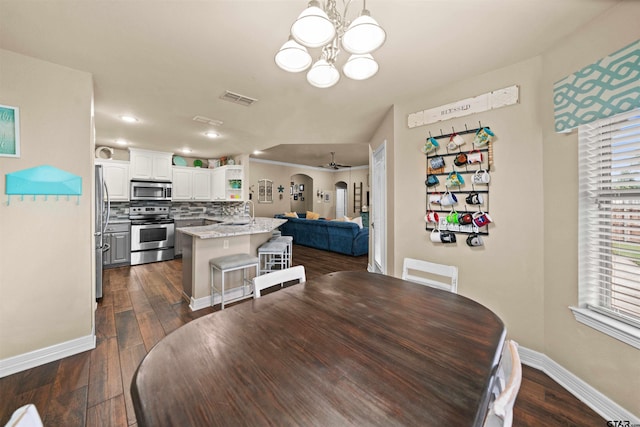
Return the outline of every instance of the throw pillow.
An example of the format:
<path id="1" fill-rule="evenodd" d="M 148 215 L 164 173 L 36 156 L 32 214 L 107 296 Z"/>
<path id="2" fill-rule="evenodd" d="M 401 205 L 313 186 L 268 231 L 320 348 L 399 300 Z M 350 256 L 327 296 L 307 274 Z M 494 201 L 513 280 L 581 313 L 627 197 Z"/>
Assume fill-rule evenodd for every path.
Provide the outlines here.
<path id="1" fill-rule="evenodd" d="M 311 211 L 307 211 L 306 214 L 306 219 L 315 220 L 319 219 L 320 218 L 320 214 Z"/>
<path id="2" fill-rule="evenodd" d="M 298 218 L 298 216 L 296 212 L 285 212 L 284 215 L 285 217 Z"/>
<path id="3" fill-rule="evenodd" d="M 351 222 L 357 224 L 361 230 L 363 228 L 362 217 L 358 217 L 351 219 L 350 219 L 346 221 Z"/>

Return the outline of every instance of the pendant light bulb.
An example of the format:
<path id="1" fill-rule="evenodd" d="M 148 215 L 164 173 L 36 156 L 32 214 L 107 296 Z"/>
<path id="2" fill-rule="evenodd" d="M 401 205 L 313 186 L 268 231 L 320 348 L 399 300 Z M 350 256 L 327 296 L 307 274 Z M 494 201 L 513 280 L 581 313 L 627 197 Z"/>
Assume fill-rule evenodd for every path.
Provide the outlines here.
<path id="1" fill-rule="evenodd" d="M 374 51 L 383 45 L 386 39 L 386 33 L 382 27 L 371 17 L 369 11 L 364 9 L 361 15 L 352 22 L 344 34 L 342 41 L 342 45 L 345 50 L 353 54 L 362 54 L 369 53 Z"/>
<path id="2" fill-rule="evenodd" d="M 354 55 L 348 59 L 343 68 L 343 71 L 346 76 L 354 80 L 365 80 L 374 76 L 378 71 L 379 67 L 377 63 L 374 59 L 371 54 Z"/>
<path id="3" fill-rule="evenodd" d="M 306 70 L 312 64 L 312 58 L 305 47 L 298 43 L 290 37 L 288 41 L 284 43 L 276 55 L 275 60 L 276 64 L 283 70 L 294 73 Z"/>
<path id="4" fill-rule="evenodd" d="M 297 42 L 307 47 L 312 48 L 320 47 L 330 42 L 336 36 L 336 30 L 334 25 L 320 6 L 320 4 L 317 0 L 313 0 L 308 3 L 308 8 L 304 10 L 293 24 L 291 28 L 291 34 Z"/>
<path id="5" fill-rule="evenodd" d="M 328 88 L 333 86 L 340 80 L 340 74 L 333 64 L 328 62 L 324 59 L 320 59 L 313 65 L 307 74 L 307 80 L 312 85 L 319 88 Z"/>

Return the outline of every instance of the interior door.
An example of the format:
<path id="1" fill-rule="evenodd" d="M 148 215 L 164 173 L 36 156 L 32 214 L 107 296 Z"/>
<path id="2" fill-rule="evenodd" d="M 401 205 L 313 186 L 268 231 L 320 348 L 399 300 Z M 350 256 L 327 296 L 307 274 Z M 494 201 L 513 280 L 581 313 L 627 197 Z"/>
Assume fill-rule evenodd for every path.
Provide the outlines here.
<path id="1" fill-rule="evenodd" d="M 386 139 L 383 144 L 373 152 L 373 159 L 372 163 L 373 167 L 372 176 L 373 176 L 372 193 L 371 228 L 373 232 L 373 266 L 374 272 L 386 274 L 386 175 Z"/>

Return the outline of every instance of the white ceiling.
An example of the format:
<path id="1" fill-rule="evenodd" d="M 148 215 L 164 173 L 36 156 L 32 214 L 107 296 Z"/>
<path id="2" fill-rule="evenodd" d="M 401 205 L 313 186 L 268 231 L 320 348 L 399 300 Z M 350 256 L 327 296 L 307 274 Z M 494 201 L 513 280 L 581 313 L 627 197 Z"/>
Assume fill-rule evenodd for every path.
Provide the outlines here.
<path id="1" fill-rule="evenodd" d="M 211 158 L 268 149 L 282 144 L 293 145 L 287 149 L 279 148 L 278 160 L 316 166 L 330 161 L 330 151 L 336 151 L 336 161 L 356 166 L 367 162 L 366 144 L 392 104 L 427 93 L 445 84 L 495 69 L 538 55 L 621 0 L 369 0 L 366 7 L 387 32 L 387 42 L 374 55 L 381 67 L 377 75 L 368 81 L 355 82 L 343 76 L 335 87 L 321 90 L 308 85 L 304 73 L 290 74 L 275 66 L 273 56 L 288 36 L 290 25 L 306 6 L 307 0 L 158 1 L 154 0 L 104 1 L 96 0 L 0 0 L 0 48 L 92 73 L 94 78 L 97 145 L 116 146 L 115 139 L 124 138 L 134 147 L 181 153 L 182 147 L 194 150 L 188 157 Z M 259 100 L 248 108 L 219 99 L 226 90 Z M 355 144 L 361 158 L 344 156 L 334 144 Z M 225 122 L 217 128 L 191 120 L 196 114 Z M 307 144 L 326 144 L 324 160 L 319 160 L 317 150 L 303 150 Z M 125 124 L 118 117 L 128 113 L 140 118 L 139 124 Z M 348 16 L 352 20 L 362 6 L 362 0 L 353 0 Z M 208 129 L 220 132 L 221 138 L 212 141 L 203 135 Z M 342 53 L 337 65 L 341 67 L 348 55 Z"/>

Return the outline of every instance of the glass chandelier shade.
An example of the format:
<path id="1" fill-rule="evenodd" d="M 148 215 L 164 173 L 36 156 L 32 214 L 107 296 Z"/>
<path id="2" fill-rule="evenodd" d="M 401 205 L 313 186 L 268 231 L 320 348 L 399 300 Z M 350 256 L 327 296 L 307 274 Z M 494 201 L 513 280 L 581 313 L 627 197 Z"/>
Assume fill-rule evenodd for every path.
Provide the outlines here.
<path id="1" fill-rule="evenodd" d="M 305 46 L 311 48 L 321 47 L 332 41 L 336 34 L 336 30 L 334 25 L 328 17 L 326 13 L 320 8 L 318 1 L 313 0 L 309 3 L 309 7 L 302 12 L 293 24 L 291 28 L 291 34 L 296 41 Z"/>
<path id="2" fill-rule="evenodd" d="M 343 68 L 343 73 L 349 78 L 356 80 L 365 80 L 371 77 L 377 73 L 379 68 L 378 64 L 370 54 L 366 54 L 358 55 L 354 54 L 348 59 Z"/>
<path id="3" fill-rule="evenodd" d="M 386 33 L 382 27 L 370 16 L 369 12 L 365 9 L 360 16 L 351 23 L 342 38 L 342 45 L 345 50 L 353 54 L 363 54 L 372 52 L 382 46 L 386 39 Z"/>
<path id="4" fill-rule="evenodd" d="M 284 70 L 290 72 L 300 72 L 305 70 L 312 64 L 312 58 L 305 47 L 301 45 L 291 38 L 287 42 L 286 41 L 275 56 L 275 61 L 278 66 Z"/>
<path id="5" fill-rule="evenodd" d="M 312 85 L 319 88 L 328 88 L 335 85 L 340 80 L 340 73 L 332 63 L 330 63 L 324 59 L 318 59 L 307 73 L 307 80 Z"/>

